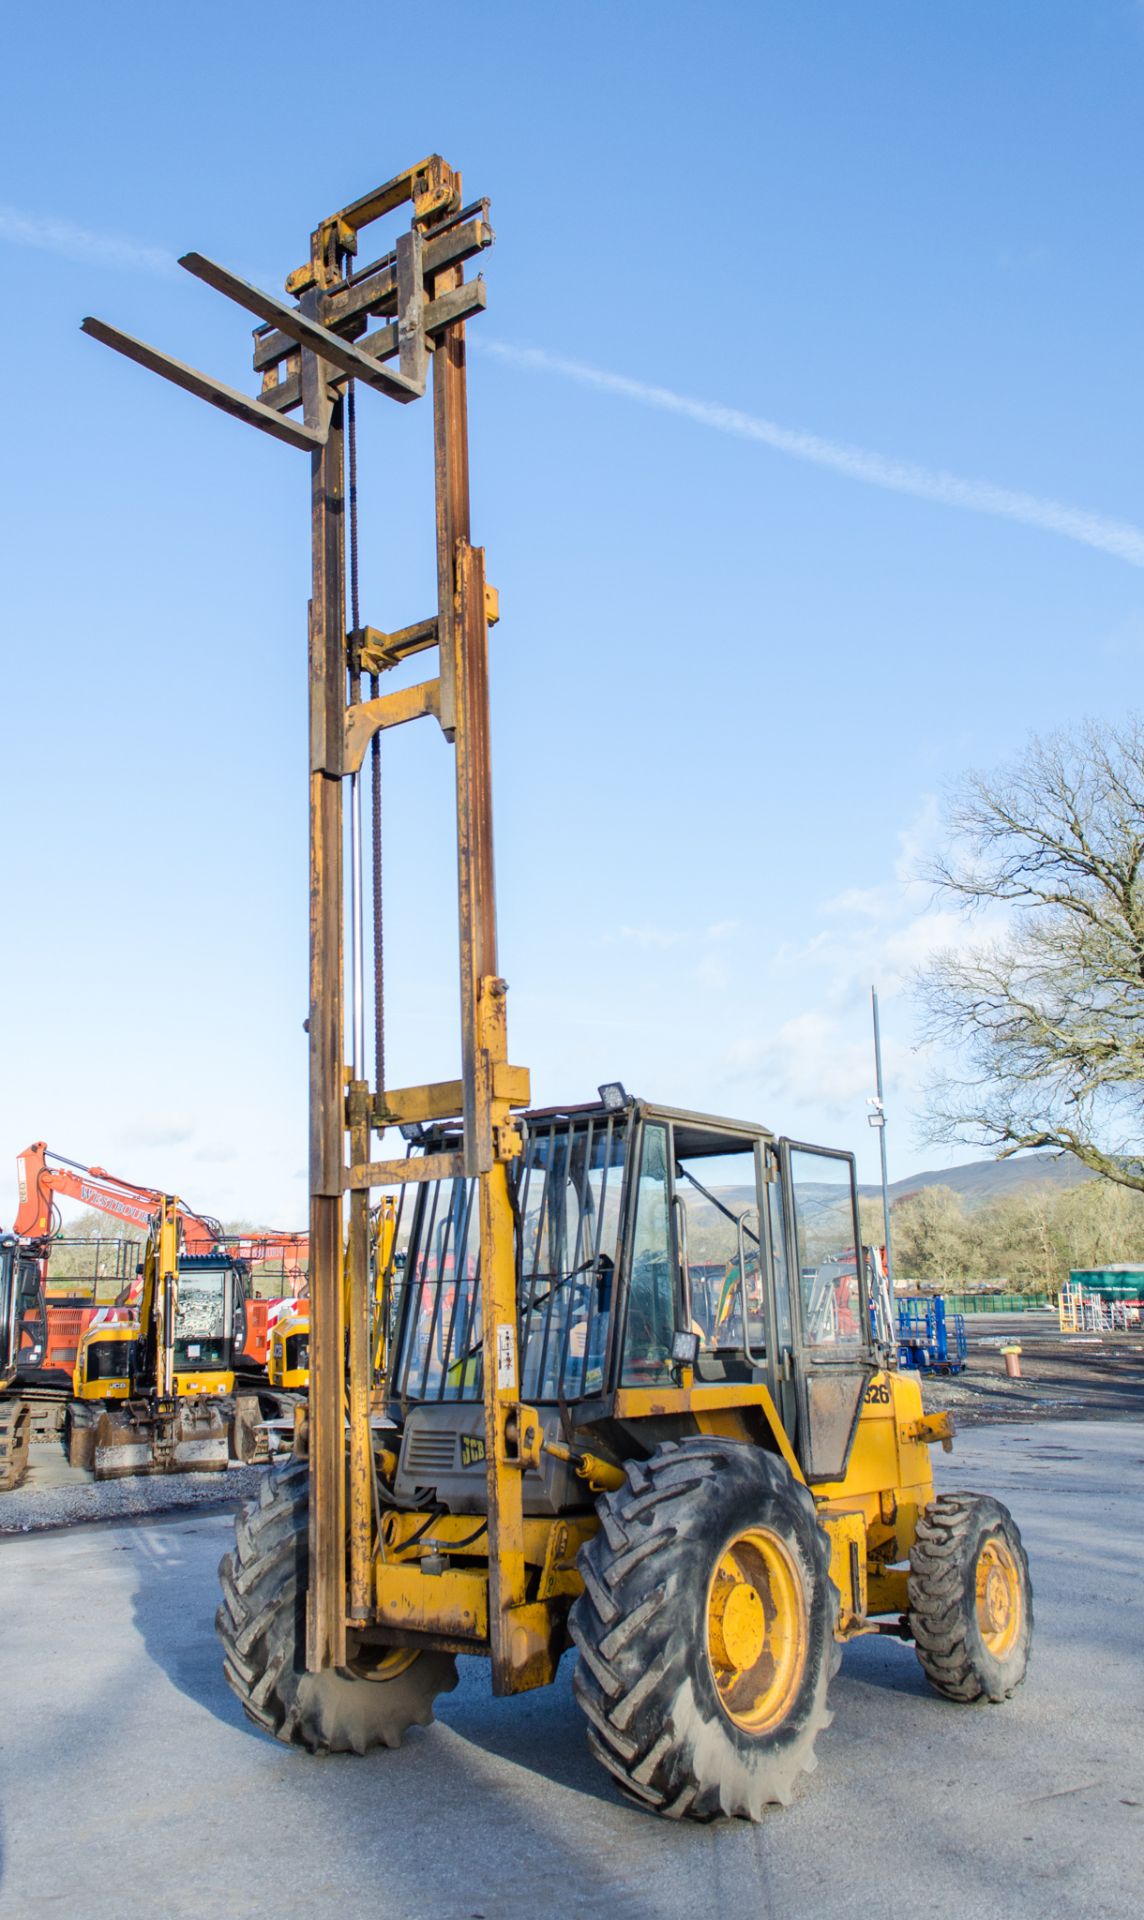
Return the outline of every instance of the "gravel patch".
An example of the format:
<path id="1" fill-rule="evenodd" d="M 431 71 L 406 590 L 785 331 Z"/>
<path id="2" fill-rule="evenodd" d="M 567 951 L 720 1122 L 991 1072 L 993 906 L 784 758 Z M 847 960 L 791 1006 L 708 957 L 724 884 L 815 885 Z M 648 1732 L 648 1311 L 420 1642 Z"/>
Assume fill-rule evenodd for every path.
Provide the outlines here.
<path id="1" fill-rule="evenodd" d="M 926 1378 L 922 1382 L 923 1401 L 928 1412 L 943 1409 L 953 1412 L 958 1428 L 1055 1419 L 1140 1420 L 1144 1415 L 1144 1334 L 1118 1333 L 1081 1337 L 1060 1334 L 1055 1314 L 1032 1313 L 1008 1316 L 967 1316 L 968 1360 L 966 1371 L 959 1376 Z M 1021 1379 L 1007 1378 L 1001 1349 L 1012 1342 L 1021 1348 Z"/>
<path id="2" fill-rule="evenodd" d="M 257 1493 L 264 1467 L 235 1465 L 224 1474 L 180 1474 L 48 1487 L 28 1485 L 0 1496 L 0 1535 L 25 1533 L 86 1523 L 114 1521 L 135 1516 L 148 1516 L 193 1507 L 228 1508 Z"/>

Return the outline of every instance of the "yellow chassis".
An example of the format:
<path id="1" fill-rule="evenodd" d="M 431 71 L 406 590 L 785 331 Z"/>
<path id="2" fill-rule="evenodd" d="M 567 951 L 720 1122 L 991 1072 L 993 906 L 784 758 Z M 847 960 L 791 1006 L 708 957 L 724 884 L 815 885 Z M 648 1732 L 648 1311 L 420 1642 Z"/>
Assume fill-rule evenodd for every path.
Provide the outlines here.
<path id="1" fill-rule="evenodd" d="M 879 1618 L 898 1617 L 907 1611 L 906 1564 L 920 1513 L 934 1496 L 929 1446 L 949 1443 L 954 1429 L 948 1415 L 924 1415 L 919 1383 L 910 1376 L 879 1372 L 867 1387 L 844 1479 L 811 1488 L 831 1549 L 831 1575 L 842 1597 L 835 1634 L 841 1641 L 879 1630 Z M 372 1616 L 358 1627 L 367 1641 L 479 1653 L 491 1651 L 487 1522 L 472 1514 L 438 1515 L 388 1509 L 372 1565 Z M 569 1605 L 581 1590 L 576 1554 L 600 1525 L 591 1511 L 560 1517 L 523 1517 L 521 1543 L 525 1573 L 525 1600 L 513 1608 L 514 1691 L 546 1684 L 568 1642 L 565 1626 Z M 623 1390 L 615 1397 L 617 1419 L 690 1414 L 696 1431 L 767 1446 L 781 1454 L 795 1479 L 805 1480 L 766 1387 L 737 1385 Z M 519 1468 L 535 1463 L 540 1442 L 528 1408 L 521 1408 Z M 589 1457 L 580 1470 L 591 1485 L 619 1485 L 621 1469 Z M 382 1468 L 397 1464 L 389 1455 Z"/>

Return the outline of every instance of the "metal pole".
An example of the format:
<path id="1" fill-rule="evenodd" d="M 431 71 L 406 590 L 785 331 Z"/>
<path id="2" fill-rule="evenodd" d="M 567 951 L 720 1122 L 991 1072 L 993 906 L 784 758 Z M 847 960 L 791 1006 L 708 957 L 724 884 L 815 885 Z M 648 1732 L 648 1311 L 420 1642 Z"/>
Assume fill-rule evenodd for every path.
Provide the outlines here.
<path id="1" fill-rule="evenodd" d="M 310 616 L 310 1287 L 311 1309 L 309 1421 L 310 1496 L 309 1523 L 310 1568 L 307 1601 L 307 1669 L 345 1666 L 346 1531 L 344 1401 L 345 1343 L 342 1249 L 342 1178 L 345 1118 L 344 1049 L 343 871 L 344 867 L 342 791 L 344 715 L 346 695 L 343 518 L 344 487 L 343 401 L 331 400 L 327 372 L 314 354 L 302 353 L 302 376 L 307 418 L 317 426 L 328 419 L 327 439 L 312 461 L 312 594 Z M 302 305 L 317 305 L 313 295 L 304 295 Z"/>
<path id="2" fill-rule="evenodd" d="M 441 706 L 441 725 L 454 737 L 455 755 L 464 1152 L 466 1173 L 478 1175 L 488 1518 L 489 1634 L 494 1694 L 512 1693 L 550 1676 L 547 1637 L 526 1620 L 527 1571 L 524 1552 L 523 1475 L 510 1459 L 507 1424 L 519 1395 L 514 1225 L 507 1170 L 494 1138 L 495 1069 L 507 1059 L 504 982 L 498 976 L 492 825 L 486 601 L 482 550 L 471 548 L 464 326 L 457 323 L 438 342 L 433 367 Z M 436 277 L 435 295 L 460 279 L 459 268 Z"/>
<path id="3" fill-rule="evenodd" d="M 366 1078 L 364 958 L 363 874 L 362 799 L 360 776 L 355 772 L 350 779 L 351 871 L 351 990 L 352 1078 L 357 1080 Z"/>
<path id="4" fill-rule="evenodd" d="M 878 998 L 876 988 L 871 986 L 873 1021 L 879 1142 L 880 1151 L 884 1233 L 885 1237 L 887 1282 L 892 1300 L 893 1279 L 886 1137 L 886 1125 Z"/>

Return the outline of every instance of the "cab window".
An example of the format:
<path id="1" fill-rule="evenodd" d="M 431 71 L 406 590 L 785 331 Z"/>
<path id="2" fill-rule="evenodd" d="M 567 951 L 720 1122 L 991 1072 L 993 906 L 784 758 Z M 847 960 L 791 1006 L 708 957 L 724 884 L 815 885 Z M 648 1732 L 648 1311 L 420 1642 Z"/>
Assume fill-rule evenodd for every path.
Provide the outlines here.
<path id="1" fill-rule="evenodd" d="M 631 1269 L 622 1377 L 623 1385 L 659 1385 L 672 1381 L 671 1349 L 675 1326 L 675 1278 L 669 1204 L 668 1134 L 665 1125 L 648 1123 L 644 1128 L 639 1167 L 631 1255 Z"/>
<path id="2" fill-rule="evenodd" d="M 764 1283 L 765 1257 L 757 1196 L 754 1140 L 748 1141 L 735 1152 L 711 1152 L 711 1147 L 729 1142 L 704 1138 L 698 1130 L 675 1128 L 675 1204 L 685 1232 L 684 1249 L 688 1273 L 692 1332 L 700 1339 L 695 1373 L 700 1381 L 715 1382 L 752 1378 L 752 1364 L 761 1363 L 766 1346 Z"/>
<path id="3" fill-rule="evenodd" d="M 790 1154 L 793 1221 L 804 1340 L 808 1347 L 843 1349 L 860 1345 L 863 1339 L 862 1277 L 859 1270 L 858 1239 L 851 1161 L 847 1158 L 797 1147 Z"/>

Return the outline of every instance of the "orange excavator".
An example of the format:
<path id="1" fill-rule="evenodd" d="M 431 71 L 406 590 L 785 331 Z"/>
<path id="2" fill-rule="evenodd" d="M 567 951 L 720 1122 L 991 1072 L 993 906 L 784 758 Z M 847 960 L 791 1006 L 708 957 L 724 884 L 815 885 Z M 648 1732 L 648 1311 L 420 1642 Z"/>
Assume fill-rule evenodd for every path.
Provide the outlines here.
<path id="1" fill-rule="evenodd" d="M 19 1205 L 12 1231 L 20 1238 L 46 1242 L 59 1233 L 58 1195 L 113 1217 L 145 1238 L 162 1205 L 164 1193 L 123 1179 L 100 1167 L 82 1165 L 48 1149 L 44 1142 L 36 1142 L 17 1157 Z M 308 1253 L 308 1234 L 265 1229 L 226 1237 L 218 1221 L 176 1202 L 181 1253 L 194 1257 L 216 1253 L 221 1246 L 250 1268 L 279 1263 L 287 1300 L 296 1300 L 304 1292 Z M 266 1367 L 268 1322 L 276 1301 L 250 1298 L 246 1302 L 244 1357 L 255 1367 Z M 75 1358 L 75 1348 L 95 1309 L 94 1300 L 75 1325 L 62 1326 L 64 1351 L 70 1344 L 69 1372 Z M 54 1347 L 49 1326 L 48 1352 Z"/>
<path id="2" fill-rule="evenodd" d="M 258 1446 L 262 1415 L 278 1413 L 277 1396 L 265 1394 L 269 1324 L 283 1302 L 254 1298 L 250 1285 L 251 1268 L 275 1261 L 292 1299 L 303 1289 L 308 1236 L 268 1230 L 226 1237 L 215 1219 L 192 1210 L 177 1198 L 64 1158 L 38 1141 L 18 1157 L 19 1204 L 14 1232 L 42 1252 L 44 1264 L 60 1225 L 56 1197 L 68 1197 L 146 1233 L 148 1246 L 139 1272 L 119 1289 L 113 1300 L 55 1299 L 50 1279 L 44 1291 L 48 1330 L 44 1354 L 58 1373 L 68 1363 L 67 1447 L 72 1464 L 94 1467 L 98 1477 L 192 1466 L 219 1470 L 231 1454 L 248 1459 Z M 195 1412 L 208 1400 L 216 1410 L 196 1423 Z M 195 1443 L 168 1445 L 171 1435 L 192 1434 Z M 180 1401 L 177 1420 L 165 1404 Z M 200 1443 L 209 1426 L 210 1444 Z"/>

